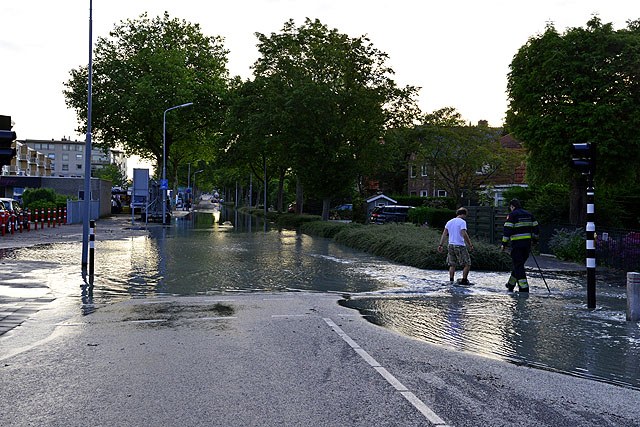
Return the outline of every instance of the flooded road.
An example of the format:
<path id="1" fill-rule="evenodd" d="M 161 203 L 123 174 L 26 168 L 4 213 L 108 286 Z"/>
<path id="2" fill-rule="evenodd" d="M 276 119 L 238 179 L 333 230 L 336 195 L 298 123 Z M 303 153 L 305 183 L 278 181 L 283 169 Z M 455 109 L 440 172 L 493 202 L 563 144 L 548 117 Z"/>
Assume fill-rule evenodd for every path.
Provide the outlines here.
<path id="1" fill-rule="evenodd" d="M 97 242 L 93 304 L 109 303 L 121 299 L 173 295 L 194 295 L 257 291 L 308 292 L 328 292 L 345 294 L 343 305 L 359 310 L 371 322 L 421 340 L 467 352 L 640 389 L 640 324 L 625 321 L 625 290 L 617 284 L 598 283 L 598 309 L 587 311 L 585 281 L 581 275 L 547 275 L 547 281 L 553 293 L 549 294 L 536 272 L 529 273 L 532 290 L 531 295 L 506 294 L 504 286 L 509 273 L 472 272 L 470 277 L 475 284 L 469 287 L 449 285 L 447 271 L 422 270 L 397 264 L 335 244 L 329 240 L 273 228 L 254 218 L 233 213 L 195 213 L 172 221 L 172 227 L 150 227 L 150 237 L 133 237 L 126 240 Z M 11 251 L 5 257 L 32 264 L 31 281 L 35 276 L 48 287 L 54 295 L 77 297 L 81 306 L 79 288 L 83 281 L 77 274 L 81 243 L 48 245 Z"/>

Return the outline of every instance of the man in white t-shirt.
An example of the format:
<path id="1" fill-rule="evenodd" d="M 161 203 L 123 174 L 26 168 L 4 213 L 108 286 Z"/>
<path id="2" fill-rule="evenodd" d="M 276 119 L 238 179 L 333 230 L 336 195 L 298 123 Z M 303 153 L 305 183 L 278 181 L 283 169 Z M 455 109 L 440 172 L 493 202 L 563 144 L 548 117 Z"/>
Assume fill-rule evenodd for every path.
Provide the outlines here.
<path id="1" fill-rule="evenodd" d="M 468 276 L 471 263 L 469 251 L 473 251 L 473 246 L 470 241 L 467 231 L 466 221 L 467 211 L 463 206 L 456 211 L 456 217 L 447 222 L 443 231 L 437 251 L 442 253 L 444 241 L 447 235 L 449 236 L 448 243 L 448 258 L 450 281 L 453 282 L 454 280 L 456 266 L 463 268 L 463 276 L 459 283 L 465 285 L 469 285 Z"/>

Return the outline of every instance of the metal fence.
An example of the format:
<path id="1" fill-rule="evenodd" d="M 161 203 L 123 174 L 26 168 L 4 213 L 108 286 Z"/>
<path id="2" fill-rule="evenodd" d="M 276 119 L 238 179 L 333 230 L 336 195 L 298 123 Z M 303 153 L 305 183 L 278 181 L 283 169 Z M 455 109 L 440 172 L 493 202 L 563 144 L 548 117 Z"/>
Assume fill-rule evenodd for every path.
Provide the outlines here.
<path id="1" fill-rule="evenodd" d="M 640 271 L 640 231 L 635 230 L 600 227 L 596 224 L 596 260 L 598 265 L 625 271 Z M 467 220 L 467 229 L 470 236 L 482 239 L 491 243 L 500 244 L 503 232 L 503 227 L 507 214 L 506 208 L 500 207 L 467 207 L 468 211 Z M 572 232 L 579 230 L 585 231 L 583 227 L 567 224 L 541 224 L 537 249 L 543 253 L 553 253 L 549 243 L 558 230 L 565 230 Z M 584 245 L 586 258 L 586 237 Z"/>
<path id="2" fill-rule="evenodd" d="M 595 242 L 596 250 L 596 259 L 597 265 L 627 271 L 640 271 L 640 231 L 636 230 L 622 229 L 606 227 L 599 227 L 596 223 L 596 238 Z M 552 253 L 549 244 L 555 233 L 559 230 L 566 230 L 572 232 L 578 230 L 585 236 L 584 227 L 579 227 L 574 225 L 560 224 L 545 224 L 540 227 L 540 240 L 537 248 L 542 252 Z M 585 259 L 586 257 L 586 242 L 585 244 Z"/>

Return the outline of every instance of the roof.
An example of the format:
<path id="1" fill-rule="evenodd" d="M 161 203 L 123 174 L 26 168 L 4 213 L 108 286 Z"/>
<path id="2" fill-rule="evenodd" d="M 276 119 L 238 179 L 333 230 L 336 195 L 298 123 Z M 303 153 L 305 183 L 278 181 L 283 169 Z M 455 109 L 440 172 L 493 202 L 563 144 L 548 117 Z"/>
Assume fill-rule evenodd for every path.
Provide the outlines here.
<path id="1" fill-rule="evenodd" d="M 508 134 L 499 139 L 501 144 L 504 148 L 521 148 L 523 147 L 522 142 L 518 141 L 517 140 L 513 138 L 512 134 Z"/>
<path id="2" fill-rule="evenodd" d="M 366 202 L 369 203 L 382 198 L 394 203 L 394 204 L 398 202 L 397 201 L 390 198 L 391 197 L 386 196 L 383 194 L 378 194 L 367 199 Z"/>

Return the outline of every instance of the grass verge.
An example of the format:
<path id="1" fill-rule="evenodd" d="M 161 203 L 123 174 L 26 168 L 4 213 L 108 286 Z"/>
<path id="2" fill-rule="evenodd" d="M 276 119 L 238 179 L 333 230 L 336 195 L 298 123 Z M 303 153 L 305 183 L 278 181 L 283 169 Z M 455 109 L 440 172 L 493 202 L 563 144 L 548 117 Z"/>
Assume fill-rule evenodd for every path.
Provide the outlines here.
<path id="1" fill-rule="evenodd" d="M 302 224 L 300 229 L 303 233 L 323 237 L 331 238 L 338 243 L 346 246 L 389 259 L 402 264 L 424 269 L 447 269 L 446 253 L 441 254 L 436 251 L 442 232 L 428 227 L 421 227 L 409 224 L 368 225 L 315 221 Z M 507 254 L 500 251 L 498 246 L 480 241 L 473 240 L 474 251 L 470 253 L 472 270 L 497 271 L 511 271 L 511 258 Z"/>

